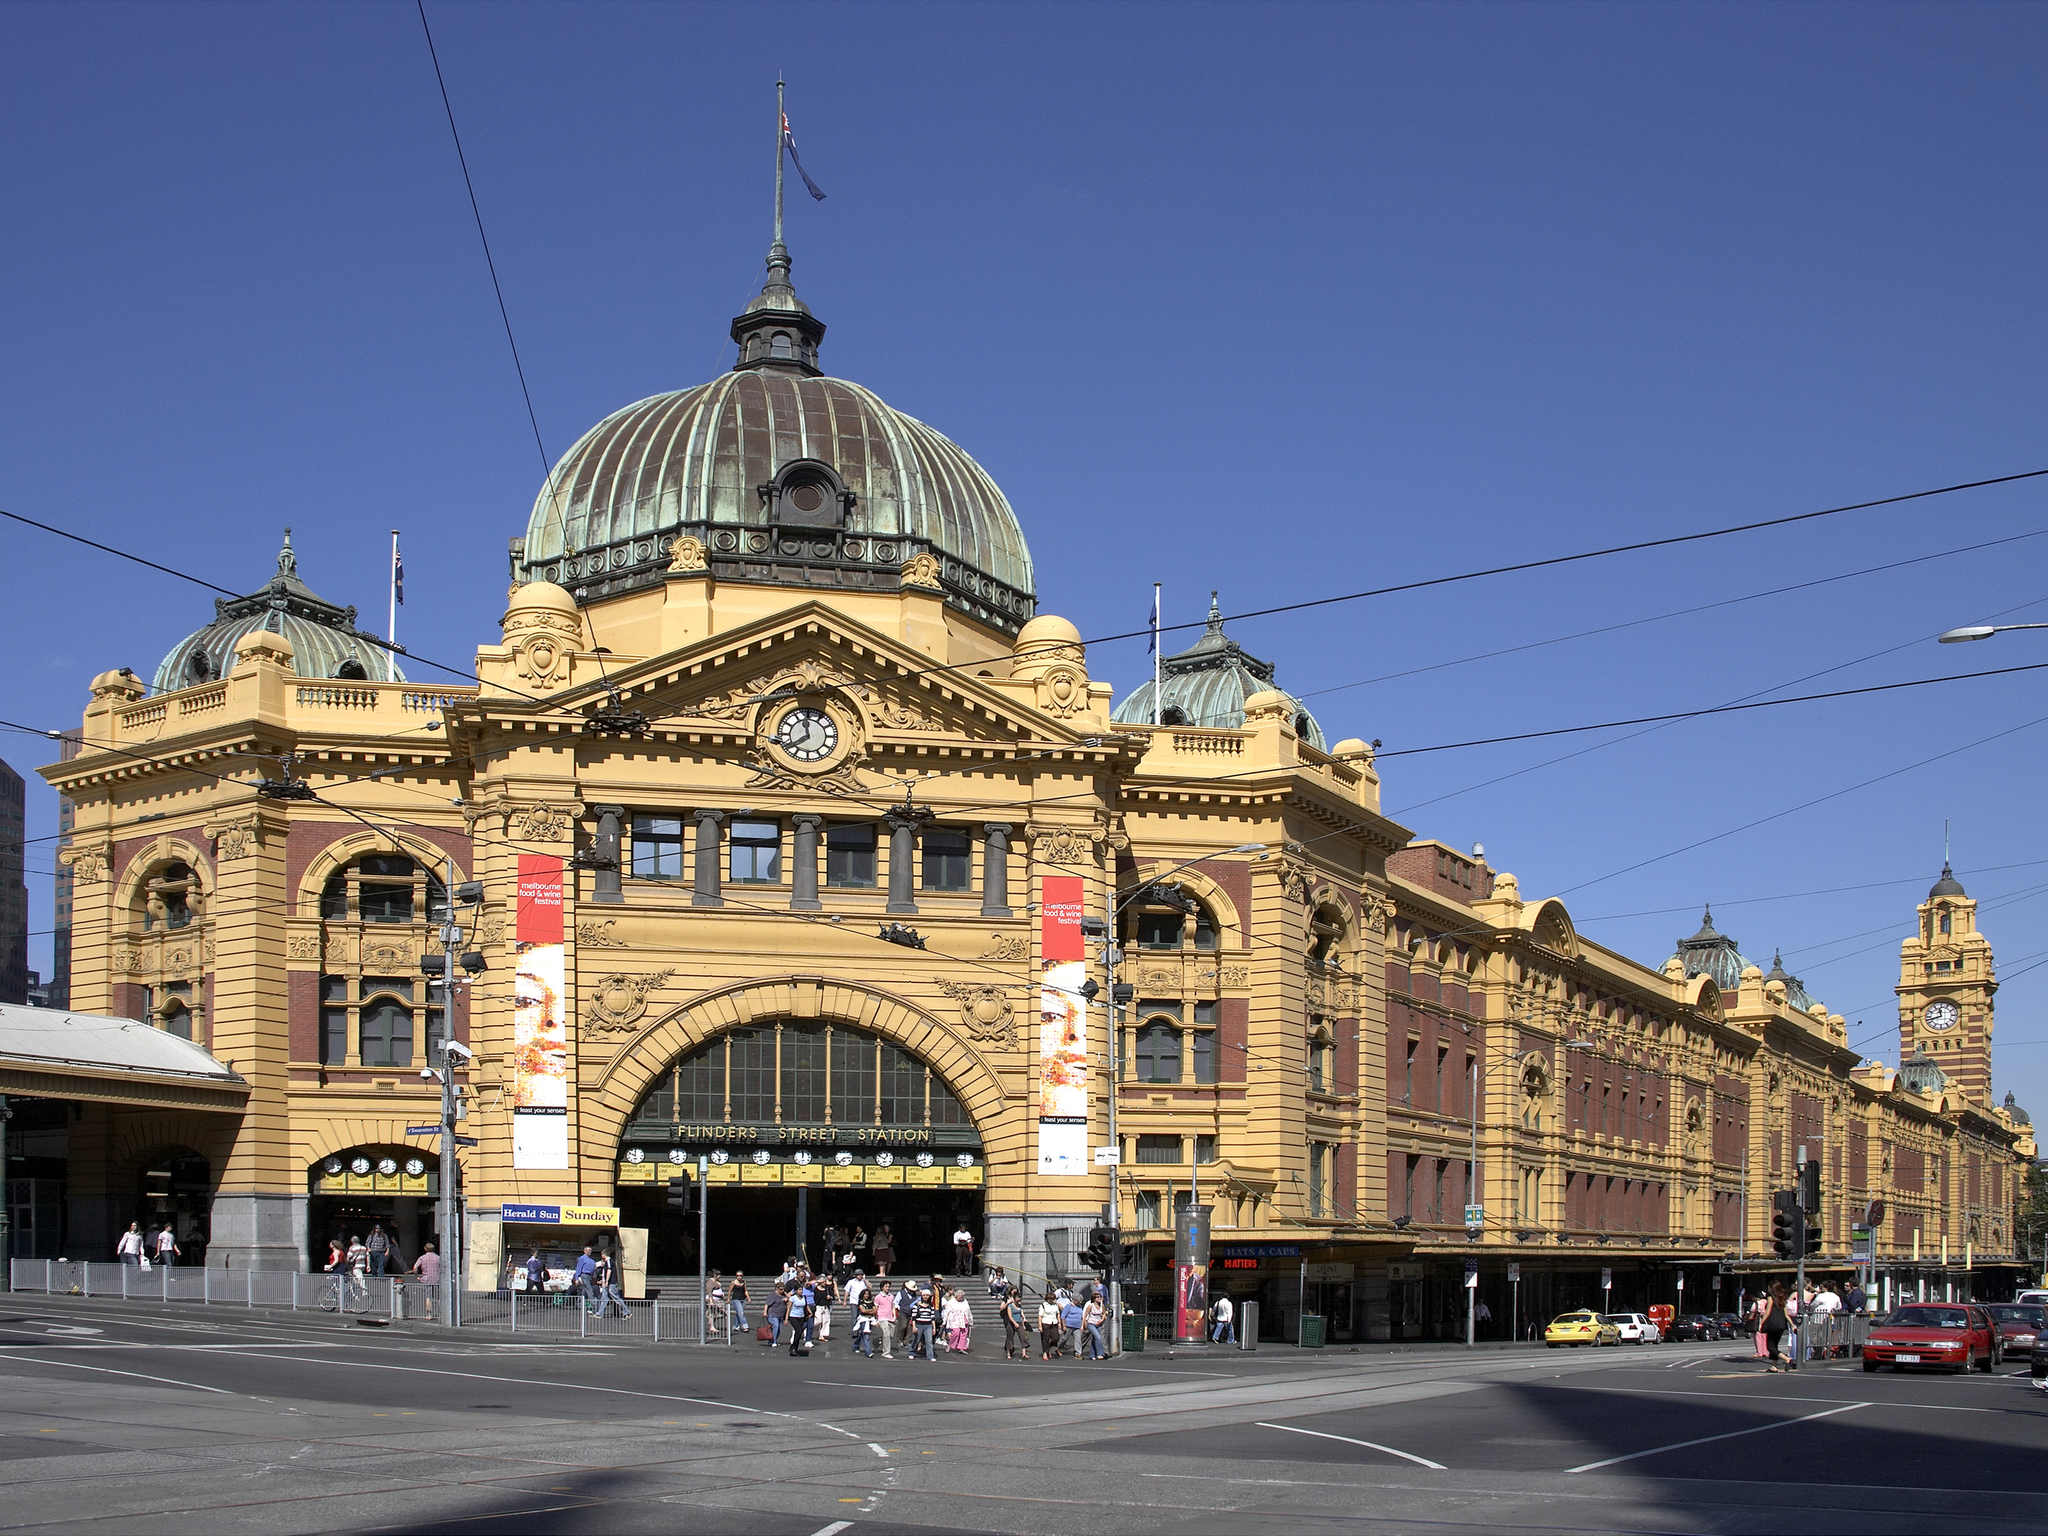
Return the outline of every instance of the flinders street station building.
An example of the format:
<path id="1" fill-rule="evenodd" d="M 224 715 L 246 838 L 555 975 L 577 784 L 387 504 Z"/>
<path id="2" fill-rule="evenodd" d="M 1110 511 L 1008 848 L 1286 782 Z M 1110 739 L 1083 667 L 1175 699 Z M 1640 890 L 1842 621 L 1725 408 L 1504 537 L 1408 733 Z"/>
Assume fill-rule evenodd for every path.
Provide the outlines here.
<path id="1" fill-rule="evenodd" d="M 1126 1291 L 1167 1309 L 1174 1209 L 1191 1196 L 1210 1210 L 1212 1285 L 1260 1302 L 1265 1335 L 1289 1339 L 1306 1311 L 1336 1340 L 1461 1334 L 1468 1264 L 1495 1319 L 1581 1305 L 1713 1307 L 1771 1267 L 1771 1201 L 1803 1148 L 1822 1165 L 1823 1268 L 1843 1273 L 1872 1215 L 1875 1267 L 1891 1281 L 2007 1293 L 2018 1273 L 2012 1213 L 2035 1143 L 2024 1112 L 1990 1098 L 1995 969 L 1965 886 L 1944 869 L 1900 955 L 1898 1065 L 1868 1063 L 1794 976 L 1753 963 L 1708 919 L 1663 962 L 1631 960 L 1580 937 L 1564 904 L 1384 813 L 1369 728 L 1336 740 L 1217 619 L 1153 681 L 1098 676 L 1076 627 L 1039 609 L 1026 523 L 968 451 L 821 364 L 825 327 L 798 298 L 778 242 L 761 293 L 732 324 L 731 372 L 623 407 L 587 431 L 550 474 L 511 550 L 511 590 L 463 685 L 413 679 L 283 546 L 274 576 L 138 670 L 111 656 L 89 686 L 75 754 L 42 771 L 70 806 L 71 1011 L 0 1031 L 0 1089 L 13 1102 L 18 1254 L 106 1259 L 128 1222 L 167 1223 L 209 1268 L 300 1269 L 380 1221 L 408 1260 L 435 1233 L 444 1038 L 462 1043 L 459 1172 L 469 1286 L 494 1290 L 527 1246 L 617 1242 L 634 1290 L 697 1270 L 699 1217 L 669 1208 L 670 1179 L 704 1180 L 709 1264 L 755 1272 L 853 1229 L 891 1236 L 898 1270 L 931 1271 L 965 1224 L 988 1262 L 1063 1279 L 1112 1199 L 1127 1248 Z M 452 939 L 455 986 L 422 969 Z"/>

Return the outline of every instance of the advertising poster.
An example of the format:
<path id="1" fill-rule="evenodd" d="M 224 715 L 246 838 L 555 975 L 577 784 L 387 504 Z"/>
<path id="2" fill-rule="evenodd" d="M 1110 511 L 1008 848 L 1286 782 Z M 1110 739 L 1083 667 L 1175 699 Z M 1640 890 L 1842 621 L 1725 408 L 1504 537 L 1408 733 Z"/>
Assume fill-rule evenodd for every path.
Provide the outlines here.
<path id="1" fill-rule="evenodd" d="M 1088 1007 L 1078 990 L 1087 979 L 1086 952 L 1080 925 L 1086 884 L 1080 876 L 1047 876 L 1042 880 L 1040 1039 L 1038 1129 L 1038 1173 L 1053 1176 L 1088 1175 L 1087 1121 L 1088 1109 Z"/>
<path id="2" fill-rule="evenodd" d="M 1201 1343 L 1207 1338 L 1207 1314 L 1211 1301 L 1209 1278 L 1210 1259 L 1209 1218 L 1211 1207 L 1182 1203 L 1175 1210 L 1174 1297 L 1174 1337 L 1176 1343 Z"/>
<path id="3" fill-rule="evenodd" d="M 563 862 L 554 856 L 522 854 L 519 858 L 516 930 L 517 971 L 515 976 L 510 1106 L 513 1124 L 513 1168 L 563 1171 L 569 1167 L 567 1123 L 568 1071 L 562 907 Z"/>

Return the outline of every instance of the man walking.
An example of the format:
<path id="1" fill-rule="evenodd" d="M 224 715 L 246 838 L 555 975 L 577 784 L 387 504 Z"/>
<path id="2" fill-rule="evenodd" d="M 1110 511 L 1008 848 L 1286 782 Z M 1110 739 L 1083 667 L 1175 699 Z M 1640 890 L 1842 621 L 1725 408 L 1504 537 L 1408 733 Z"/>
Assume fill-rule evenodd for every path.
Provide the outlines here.
<path id="1" fill-rule="evenodd" d="M 174 1267 L 182 1251 L 176 1242 L 174 1230 L 170 1223 L 166 1222 L 156 1235 L 155 1244 L 155 1263 L 162 1268 Z"/>
<path id="2" fill-rule="evenodd" d="M 369 1274 L 381 1277 L 386 1273 L 390 1254 L 390 1239 L 380 1223 L 374 1223 L 366 1243 L 369 1265 Z"/>
<path id="3" fill-rule="evenodd" d="M 596 1285 L 597 1267 L 591 1244 L 585 1244 L 575 1265 L 573 1277 L 574 1290 L 584 1303 L 586 1311 L 598 1316 L 595 1304 L 597 1298 Z"/>
<path id="4" fill-rule="evenodd" d="M 971 1232 L 964 1222 L 957 1227 L 953 1237 L 956 1276 L 971 1276 L 974 1272 L 974 1244 Z"/>
<path id="5" fill-rule="evenodd" d="M 1217 1344 L 1227 1343 L 1234 1346 L 1238 1342 L 1234 1327 L 1234 1304 L 1227 1294 L 1219 1292 L 1212 1307 L 1213 1324 L 1211 1334 L 1211 1342 Z"/>

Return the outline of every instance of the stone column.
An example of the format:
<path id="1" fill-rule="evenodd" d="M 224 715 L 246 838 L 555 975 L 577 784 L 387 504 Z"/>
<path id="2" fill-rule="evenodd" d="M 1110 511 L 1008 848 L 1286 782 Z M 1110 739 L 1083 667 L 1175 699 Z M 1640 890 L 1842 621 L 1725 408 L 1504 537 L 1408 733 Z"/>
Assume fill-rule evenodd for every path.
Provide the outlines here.
<path id="1" fill-rule="evenodd" d="M 983 916 L 1005 918 L 1012 916 L 1008 895 L 1008 857 L 1011 826 L 1006 823 L 986 823 L 984 827 L 984 867 L 983 871 L 984 899 L 981 911 Z"/>
<path id="2" fill-rule="evenodd" d="M 884 912 L 891 914 L 913 914 L 918 911 L 914 895 L 915 844 L 917 827 L 924 818 L 898 810 L 884 817 L 890 836 L 889 898 Z"/>
<path id="3" fill-rule="evenodd" d="M 623 807 L 616 805 L 599 805 L 592 808 L 597 824 L 590 852 L 596 862 L 591 899 L 598 903 L 619 903 L 623 901 L 621 868 Z"/>
<path id="4" fill-rule="evenodd" d="M 799 813 L 792 817 L 794 830 L 791 910 L 814 911 L 823 909 L 819 896 L 819 867 L 818 862 L 820 831 L 824 818 L 814 813 Z"/>
<path id="5" fill-rule="evenodd" d="M 722 824 L 726 813 L 717 810 L 699 809 L 691 813 L 696 822 L 694 877 L 692 904 L 699 906 L 722 906 L 721 882 Z"/>

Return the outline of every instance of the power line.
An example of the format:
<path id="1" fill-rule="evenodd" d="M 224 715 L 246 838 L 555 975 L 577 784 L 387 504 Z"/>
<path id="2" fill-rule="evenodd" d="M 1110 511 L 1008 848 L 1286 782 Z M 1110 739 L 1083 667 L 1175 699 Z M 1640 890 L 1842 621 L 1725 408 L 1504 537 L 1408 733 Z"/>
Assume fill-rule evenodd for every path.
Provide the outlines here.
<path id="1" fill-rule="evenodd" d="M 422 0 L 415 1 L 475 222 L 532 430 L 544 476 L 551 475 L 552 463 L 546 452 L 497 271 L 441 67 Z"/>
<path id="2" fill-rule="evenodd" d="M 34 528 L 191 583 L 232 599 L 241 595 L 205 579 L 98 541 L 0 508 L 0 517 Z"/>

